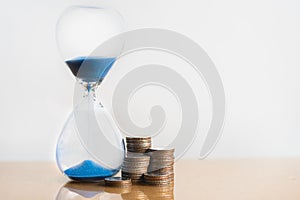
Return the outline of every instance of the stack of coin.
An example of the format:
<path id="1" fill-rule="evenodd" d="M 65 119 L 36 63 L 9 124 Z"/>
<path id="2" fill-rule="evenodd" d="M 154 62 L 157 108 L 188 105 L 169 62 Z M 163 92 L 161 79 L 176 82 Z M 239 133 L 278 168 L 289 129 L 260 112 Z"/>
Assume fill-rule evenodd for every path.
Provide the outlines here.
<path id="1" fill-rule="evenodd" d="M 150 155 L 150 162 L 148 168 L 148 173 L 144 175 L 144 182 L 153 185 L 158 185 L 169 184 L 173 183 L 174 177 L 174 167 L 173 169 L 174 161 L 174 149 L 148 149 L 146 153 L 146 155 Z"/>
<path id="2" fill-rule="evenodd" d="M 126 178 L 130 178 L 133 182 L 138 182 L 143 179 L 142 178 L 143 174 L 146 173 L 148 168 L 149 164 L 150 157 L 145 155 L 138 154 L 134 154 L 130 153 L 132 154 L 127 154 L 127 155 L 124 159 L 124 161 L 122 167 L 122 177 Z"/>
<path id="3" fill-rule="evenodd" d="M 174 173 L 173 164 L 174 166 L 174 149 L 148 149 L 146 153 L 146 155 L 149 155 L 150 157 L 150 161 L 148 169 L 148 173 L 152 173 L 165 174 Z"/>
<path id="4" fill-rule="evenodd" d="M 166 185 L 173 184 L 174 182 L 174 175 L 173 173 L 165 174 L 158 174 L 150 173 L 152 174 L 147 173 L 145 175 L 144 173 L 143 179 L 146 184 L 153 185 Z"/>
<path id="5" fill-rule="evenodd" d="M 131 152 L 142 153 L 146 152 L 150 147 L 151 149 L 151 137 L 126 137 L 127 151 Z"/>
<path id="6" fill-rule="evenodd" d="M 105 184 L 106 186 L 119 187 L 129 187 L 133 184 L 131 184 L 131 179 L 122 177 L 107 177 L 109 178 L 105 178 Z"/>

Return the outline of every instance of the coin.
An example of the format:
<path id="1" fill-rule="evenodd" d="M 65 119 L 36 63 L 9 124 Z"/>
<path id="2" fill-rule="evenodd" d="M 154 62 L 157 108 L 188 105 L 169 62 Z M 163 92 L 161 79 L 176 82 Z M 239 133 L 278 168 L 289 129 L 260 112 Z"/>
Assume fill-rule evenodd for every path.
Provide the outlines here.
<path id="1" fill-rule="evenodd" d="M 146 167 L 145 169 L 141 170 L 143 169 L 138 170 L 138 169 L 131 170 L 133 169 L 122 169 L 123 172 L 133 174 L 137 174 L 142 175 L 142 174 L 147 172 L 147 171 Z"/>
<path id="2" fill-rule="evenodd" d="M 131 154 L 127 155 L 124 159 L 125 160 L 135 160 L 133 161 L 140 160 L 150 160 L 150 157 L 145 155 L 135 154 L 137 155 L 133 154 Z"/>
<path id="3" fill-rule="evenodd" d="M 151 137 L 126 137 L 126 147 L 128 152 L 146 153 L 147 149 L 151 148 Z"/>
<path id="4" fill-rule="evenodd" d="M 164 185 L 173 184 L 174 180 L 174 174 L 167 174 L 163 175 L 159 174 L 153 174 L 145 173 L 143 177 L 144 183 L 151 185 Z"/>
<path id="5" fill-rule="evenodd" d="M 126 141 L 130 141 L 143 140 L 151 140 L 151 137 L 149 136 L 147 137 L 126 137 Z"/>
<path id="6" fill-rule="evenodd" d="M 134 181 L 138 180 L 142 180 L 142 178 L 143 174 L 128 173 L 123 171 L 121 173 L 122 177 L 126 178 L 130 178 L 132 181 L 133 184 L 134 182 Z"/>
<path id="7" fill-rule="evenodd" d="M 110 177 L 103 179 L 105 180 L 105 184 L 106 186 L 119 187 L 128 187 L 132 185 L 131 180 L 131 179 L 123 177 Z"/>
<path id="8" fill-rule="evenodd" d="M 148 173 L 163 174 L 169 174 L 174 172 L 173 168 L 174 162 L 174 149 L 148 149 L 146 153 L 145 154 L 150 156 L 150 161 L 148 169 Z"/>
<path id="9" fill-rule="evenodd" d="M 131 178 L 133 182 L 136 181 L 138 181 L 142 179 L 142 175 L 147 172 L 149 164 L 150 158 L 151 157 L 138 153 L 129 153 L 124 159 L 124 161 L 122 167 L 122 177 Z"/>
<path id="10" fill-rule="evenodd" d="M 174 154 L 175 150 L 174 148 L 169 149 L 151 148 L 153 149 L 149 149 L 148 148 L 147 153 L 159 153 L 163 154 L 164 153 L 169 154 L 167 153 L 172 154 Z"/>
<path id="11" fill-rule="evenodd" d="M 148 173 L 164 174 L 173 173 L 174 169 L 173 170 L 173 166 L 168 166 L 163 168 L 152 170 L 150 169 L 152 168 L 148 168 Z"/>
<path id="12" fill-rule="evenodd" d="M 144 177 L 145 179 L 154 180 L 161 180 L 169 178 L 174 176 L 174 174 L 168 174 L 164 175 L 156 174 L 152 174 L 146 173 L 145 175 L 144 173 Z"/>
<path id="13" fill-rule="evenodd" d="M 167 149 L 151 148 L 152 143 L 151 141 L 151 137 L 126 137 L 126 143 L 127 155 L 124 160 L 121 173 L 122 177 L 131 179 L 132 183 L 139 183 L 143 182 L 150 185 L 170 185 L 174 183 L 174 170 L 173 166 L 175 161 L 174 156 L 175 149 Z"/>

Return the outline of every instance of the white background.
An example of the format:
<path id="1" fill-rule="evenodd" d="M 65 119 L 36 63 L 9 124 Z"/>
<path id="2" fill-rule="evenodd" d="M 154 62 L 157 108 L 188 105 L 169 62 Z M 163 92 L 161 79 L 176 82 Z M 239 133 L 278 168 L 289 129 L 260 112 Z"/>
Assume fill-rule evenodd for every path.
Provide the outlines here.
<path id="1" fill-rule="evenodd" d="M 300 113 L 300 79 L 300 2 L 288 0 L 267 1 L 263 0 L 241 1 L 164 0 L 105 0 L 93 2 L 115 7 L 124 17 L 128 25 L 128 29 L 147 27 L 165 28 L 179 32 L 189 37 L 202 46 L 215 63 L 223 80 L 227 101 L 226 122 L 222 138 L 209 158 L 274 157 L 300 156 L 300 129 L 299 125 Z M 0 160 L 53 160 L 55 156 L 55 144 L 64 123 L 72 107 L 72 99 L 74 83 L 74 79 L 60 57 L 56 46 L 55 35 L 55 27 L 57 19 L 63 10 L 73 4 L 87 3 L 89 1 L 48 0 L 8 1 L 2 0 L 0 10 L 1 35 L 0 40 L 1 69 L 0 88 L 1 93 L 0 106 Z M 186 156 L 196 158 L 200 148 L 200 144 L 196 142 Z"/>

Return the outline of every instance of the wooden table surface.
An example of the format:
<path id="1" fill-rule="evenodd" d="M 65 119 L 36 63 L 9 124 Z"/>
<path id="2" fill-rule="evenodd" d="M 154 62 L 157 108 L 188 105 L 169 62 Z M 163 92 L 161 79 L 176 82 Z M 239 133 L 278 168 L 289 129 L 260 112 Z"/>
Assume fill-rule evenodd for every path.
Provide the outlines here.
<path id="1" fill-rule="evenodd" d="M 135 186 L 125 189 L 104 187 L 102 183 L 98 184 L 84 184 L 68 182 L 70 180 L 61 174 L 54 163 L 28 162 L 20 162 L 0 163 L 0 199 L 20 199 L 25 200 L 29 199 L 33 200 L 37 199 L 41 200 L 54 199 L 60 200 L 69 199 L 154 199 L 171 199 L 184 200 L 199 199 L 212 200 L 216 199 L 229 200 L 235 199 L 240 200 L 248 199 L 293 200 L 300 200 L 300 159 L 253 159 L 251 160 L 182 160 L 176 163 L 175 168 L 175 182 L 174 186 L 165 187 Z"/>

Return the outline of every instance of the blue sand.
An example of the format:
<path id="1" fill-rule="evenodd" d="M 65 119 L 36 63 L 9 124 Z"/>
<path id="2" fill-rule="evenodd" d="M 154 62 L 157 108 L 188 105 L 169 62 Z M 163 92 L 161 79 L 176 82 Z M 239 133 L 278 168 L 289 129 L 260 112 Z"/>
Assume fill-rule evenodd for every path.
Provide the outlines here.
<path id="1" fill-rule="evenodd" d="M 93 82 L 102 81 L 103 79 L 107 74 L 110 69 L 116 60 L 116 58 L 110 57 L 112 58 L 106 57 L 78 57 L 65 61 L 68 66 L 72 72 L 74 76 L 86 82 Z"/>
<path id="2" fill-rule="evenodd" d="M 105 168 L 94 162 L 90 160 L 85 160 L 85 161 L 66 170 L 64 172 L 67 176 L 74 180 L 80 180 L 84 181 L 104 179 L 105 177 L 109 177 L 112 176 L 118 172 L 120 170 L 113 170 Z"/>

